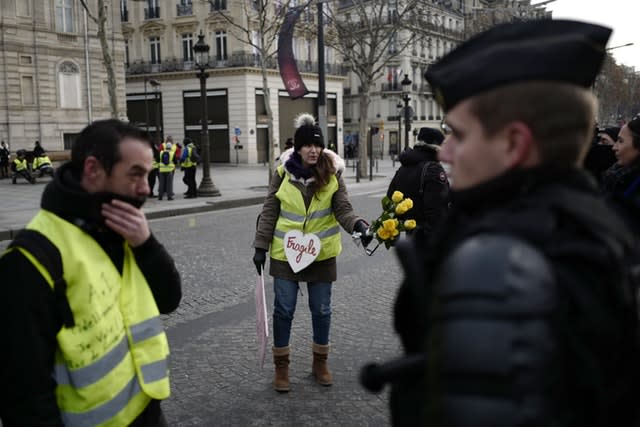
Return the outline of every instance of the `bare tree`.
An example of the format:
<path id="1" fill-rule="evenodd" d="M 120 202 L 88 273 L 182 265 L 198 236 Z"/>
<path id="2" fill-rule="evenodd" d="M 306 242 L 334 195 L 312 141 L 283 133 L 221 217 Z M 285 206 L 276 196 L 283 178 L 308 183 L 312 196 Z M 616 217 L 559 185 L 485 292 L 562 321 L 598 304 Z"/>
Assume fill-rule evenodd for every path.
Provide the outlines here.
<path id="1" fill-rule="evenodd" d="M 293 4 L 292 0 L 238 0 L 233 2 L 235 6 L 239 4 L 243 13 L 235 18 L 226 10 L 218 10 L 218 14 L 223 17 L 233 28 L 232 35 L 240 42 L 251 47 L 256 56 L 256 64 L 260 67 L 262 79 L 263 99 L 268 122 L 268 146 L 267 150 L 269 182 L 271 181 L 274 171 L 274 156 L 273 143 L 274 137 L 273 112 L 271 106 L 271 94 L 268 82 L 268 70 L 276 68 L 276 59 L 278 34 L 285 18 L 286 13 Z M 215 1 L 207 0 L 213 7 Z"/>
<path id="2" fill-rule="evenodd" d="M 118 118 L 118 107 L 116 87 L 116 77 L 111 54 L 109 47 L 106 28 L 108 17 L 108 7 L 106 3 L 110 0 L 95 0 L 97 12 L 93 12 L 89 6 L 87 0 L 79 0 L 82 6 L 91 20 L 96 23 L 98 27 L 97 34 L 101 47 L 103 61 L 107 74 L 107 79 L 109 100 L 111 115 L 114 118 Z"/>
<path id="3" fill-rule="evenodd" d="M 617 64 L 612 55 L 608 53 L 602 68 L 594 84 L 594 92 L 599 101 L 598 106 L 598 121 L 600 125 L 607 126 L 613 126 L 620 120 L 628 120 L 638 113 L 639 101 L 636 97 L 637 89 L 640 84 L 640 78 L 634 69 Z"/>
<path id="4" fill-rule="evenodd" d="M 333 0 L 331 6 L 325 9 L 330 27 L 326 43 L 333 48 L 342 56 L 343 60 L 359 80 L 359 145 L 360 173 L 365 175 L 368 165 L 368 148 L 367 144 L 368 130 L 368 116 L 372 90 L 377 80 L 384 75 L 385 68 L 395 59 L 399 57 L 413 41 L 415 34 L 404 25 L 406 19 L 416 6 L 417 0 L 409 0 L 393 2 L 386 0 Z"/>

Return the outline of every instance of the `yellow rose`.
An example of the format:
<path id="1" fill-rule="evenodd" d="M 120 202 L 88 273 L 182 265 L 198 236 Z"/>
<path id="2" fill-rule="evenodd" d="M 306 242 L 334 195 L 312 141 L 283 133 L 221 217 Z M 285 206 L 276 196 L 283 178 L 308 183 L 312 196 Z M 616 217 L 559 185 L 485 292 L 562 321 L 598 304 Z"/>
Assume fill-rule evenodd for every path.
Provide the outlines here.
<path id="1" fill-rule="evenodd" d="M 377 231 L 377 235 L 383 240 L 388 240 L 391 236 L 391 232 L 382 227 L 379 227 Z"/>
<path id="2" fill-rule="evenodd" d="M 407 230 L 411 230 L 415 228 L 416 226 L 416 221 L 412 219 L 410 219 L 404 221 L 404 228 Z"/>
<path id="3" fill-rule="evenodd" d="M 403 193 L 399 191 L 394 191 L 391 198 L 394 203 L 398 203 L 401 202 L 404 197 Z"/>
<path id="4" fill-rule="evenodd" d="M 407 212 L 408 210 L 407 206 L 403 203 L 401 203 L 396 207 L 395 212 L 397 215 L 401 215 Z"/>
<path id="5" fill-rule="evenodd" d="M 394 237 L 394 238 L 399 235 L 400 232 L 397 228 L 393 230 L 392 233 L 392 237 Z"/>
<path id="6" fill-rule="evenodd" d="M 413 208 L 413 203 L 412 199 L 408 198 L 402 202 L 407 207 L 407 211 L 408 210 L 412 208 Z"/>
<path id="7" fill-rule="evenodd" d="M 382 222 L 383 226 L 383 227 L 386 231 L 390 231 L 394 230 L 397 226 L 397 220 L 393 219 L 388 219 Z"/>

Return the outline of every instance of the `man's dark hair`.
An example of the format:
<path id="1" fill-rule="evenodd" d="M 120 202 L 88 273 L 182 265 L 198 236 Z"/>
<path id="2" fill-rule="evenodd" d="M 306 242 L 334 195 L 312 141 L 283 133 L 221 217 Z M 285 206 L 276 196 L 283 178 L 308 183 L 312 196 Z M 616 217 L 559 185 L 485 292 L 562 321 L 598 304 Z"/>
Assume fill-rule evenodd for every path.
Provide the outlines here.
<path id="1" fill-rule="evenodd" d="M 146 142 L 150 148 L 153 148 L 152 142 L 148 132 L 144 130 L 115 119 L 108 119 L 94 122 L 83 129 L 74 142 L 71 151 L 71 162 L 72 168 L 78 172 L 83 170 L 84 163 L 87 157 L 93 156 L 97 159 L 108 174 L 110 174 L 113 167 L 117 162 L 121 160 L 120 155 L 119 144 L 124 138 L 128 137 Z"/>

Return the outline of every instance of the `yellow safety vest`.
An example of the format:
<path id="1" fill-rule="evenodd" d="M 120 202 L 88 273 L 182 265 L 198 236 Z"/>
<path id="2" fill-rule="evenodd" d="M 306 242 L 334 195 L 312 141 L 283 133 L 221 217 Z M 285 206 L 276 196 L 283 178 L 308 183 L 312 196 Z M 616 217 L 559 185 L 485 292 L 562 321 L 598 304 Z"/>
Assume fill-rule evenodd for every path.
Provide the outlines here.
<path id="1" fill-rule="evenodd" d="M 48 156 L 44 156 L 36 157 L 33 161 L 32 166 L 34 170 L 35 170 L 45 165 L 51 165 L 51 162 Z"/>
<path id="2" fill-rule="evenodd" d="M 147 406 L 152 399 L 166 399 L 170 393 L 167 358 L 169 353 L 168 343 L 154 298 L 145 278 L 136 263 L 131 248 L 124 242 L 125 255 L 121 274 L 98 243 L 78 227 L 45 210 L 41 210 L 26 227 L 44 234 L 61 253 L 65 281 L 67 285 L 66 295 L 74 318 L 75 326 L 58 331 L 53 377 L 57 383 L 56 392 L 57 402 L 65 426 L 128 426 Z M 40 272 L 53 289 L 54 284 L 50 274 L 32 254 L 18 247 Z"/>
<path id="3" fill-rule="evenodd" d="M 292 230 L 299 230 L 305 233 L 312 233 L 319 237 L 321 244 L 321 250 L 316 260 L 319 261 L 335 257 L 341 253 L 341 243 L 340 228 L 332 209 L 332 200 L 339 187 L 336 176 L 332 175 L 328 184 L 315 194 L 308 209 L 306 209 L 302 193 L 289 181 L 289 174 L 285 174 L 283 165 L 279 165 L 278 172 L 284 178 L 275 196 L 280 202 L 280 213 L 275 228 L 271 246 L 271 257 L 278 260 L 286 261 L 283 238 L 286 232 Z"/>
<path id="4" fill-rule="evenodd" d="M 27 163 L 26 159 L 20 160 L 16 158 L 13 162 L 14 162 L 15 166 L 15 171 L 17 172 L 28 169 L 27 168 Z"/>
<path id="5" fill-rule="evenodd" d="M 161 151 L 159 155 L 159 162 L 158 160 L 159 168 L 159 172 L 162 173 L 171 172 L 175 170 L 175 165 L 173 161 L 175 153 L 172 149 L 168 151 L 166 150 Z M 162 157 L 165 152 L 169 152 L 169 163 L 170 164 L 166 165 L 162 162 Z"/>
<path id="6" fill-rule="evenodd" d="M 180 164 L 183 168 L 187 168 L 197 165 L 193 162 L 191 158 L 193 147 L 188 146 L 183 148 L 183 150 L 187 150 L 187 154 L 184 161 Z"/>

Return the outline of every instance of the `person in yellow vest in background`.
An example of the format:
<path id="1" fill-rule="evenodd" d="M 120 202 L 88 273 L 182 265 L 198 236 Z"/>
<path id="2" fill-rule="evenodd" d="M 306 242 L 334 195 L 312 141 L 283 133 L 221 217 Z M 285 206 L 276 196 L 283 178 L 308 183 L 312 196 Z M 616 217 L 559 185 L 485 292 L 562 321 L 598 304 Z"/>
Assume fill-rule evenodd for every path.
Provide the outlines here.
<path id="1" fill-rule="evenodd" d="M 158 170 L 159 179 L 158 200 L 163 200 L 165 193 L 170 201 L 174 199 L 173 184 L 173 179 L 177 161 L 173 144 L 167 140 L 159 154 L 158 161 L 159 166 Z"/>
<path id="2" fill-rule="evenodd" d="M 37 170 L 39 178 L 47 175 L 53 177 L 54 173 L 54 169 L 51 161 L 45 151 L 39 156 L 34 158 L 32 165 L 32 170 L 35 175 Z"/>
<path id="3" fill-rule="evenodd" d="M 159 157 L 160 149 L 158 144 L 154 143 L 152 145 L 153 154 L 153 158 L 152 169 L 149 174 L 148 177 L 149 193 L 148 197 L 156 197 L 153 191 L 158 177 L 159 161 Z"/>
<path id="4" fill-rule="evenodd" d="M 141 208 L 149 192 L 147 176 L 152 167 L 152 151 L 148 133 L 118 120 L 94 121 L 80 133 L 71 150 L 71 160 L 60 167 L 44 191 L 40 210 L 0 257 L 0 299 L 3 303 L 0 320 L 5 327 L 0 329 L 0 421 L 5 426 L 167 426 L 159 403 L 170 396 L 168 368 L 168 344 L 160 316 L 177 309 L 181 296 L 181 281 L 173 259 L 153 235 Z"/>
<path id="5" fill-rule="evenodd" d="M 279 392 L 289 392 L 289 339 L 300 281 L 307 282 L 310 309 L 312 316 L 313 341 L 312 346 L 313 361 L 312 372 L 317 382 L 325 387 L 333 384 L 333 378 L 327 367 L 331 313 L 331 294 L 332 284 L 336 279 L 336 258 L 341 252 L 340 226 L 348 232 L 358 231 L 364 235 L 369 226 L 366 222 L 354 214 L 342 175 L 345 168 L 344 160 L 332 151 L 326 149 L 321 129 L 310 114 L 303 113 L 296 118 L 296 131 L 294 135 L 294 147 L 280 154 L 281 164 L 274 175 L 258 222 L 254 243 L 255 252 L 253 260 L 260 275 L 266 260 L 266 252 L 270 250 L 270 275 L 274 277 L 273 350 L 275 368 L 274 389 Z M 305 266 L 298 263 L 294 254 L 291 264 L 284 252 L 290 249 L 303 253 L 303 245 L 310 263 Z"/>
<path id="6" fill-rule="evenodd" d="M 185 198 L 196 198 L 197 196 L 196 171 L 200 158 L 195 145 L 190 138 L 185 138 L 181 164 L 181 168 L 184 172 L 183 181 L 187 187 L 187 191 L 185 194 Z"/>
<path id="7" fill-rule="evenodd" d="M 32 175 L 29 170 L 26 158 L 26 151 L 23 149 L 21 149 L 16 152 L 16 157 L 11 164 L 11 169 L 13 173 L 12 178 L 12 184 L 16 184 L 18 176 L 23 178 L 32 184 L 36 184 L 36 179 Z"/>

